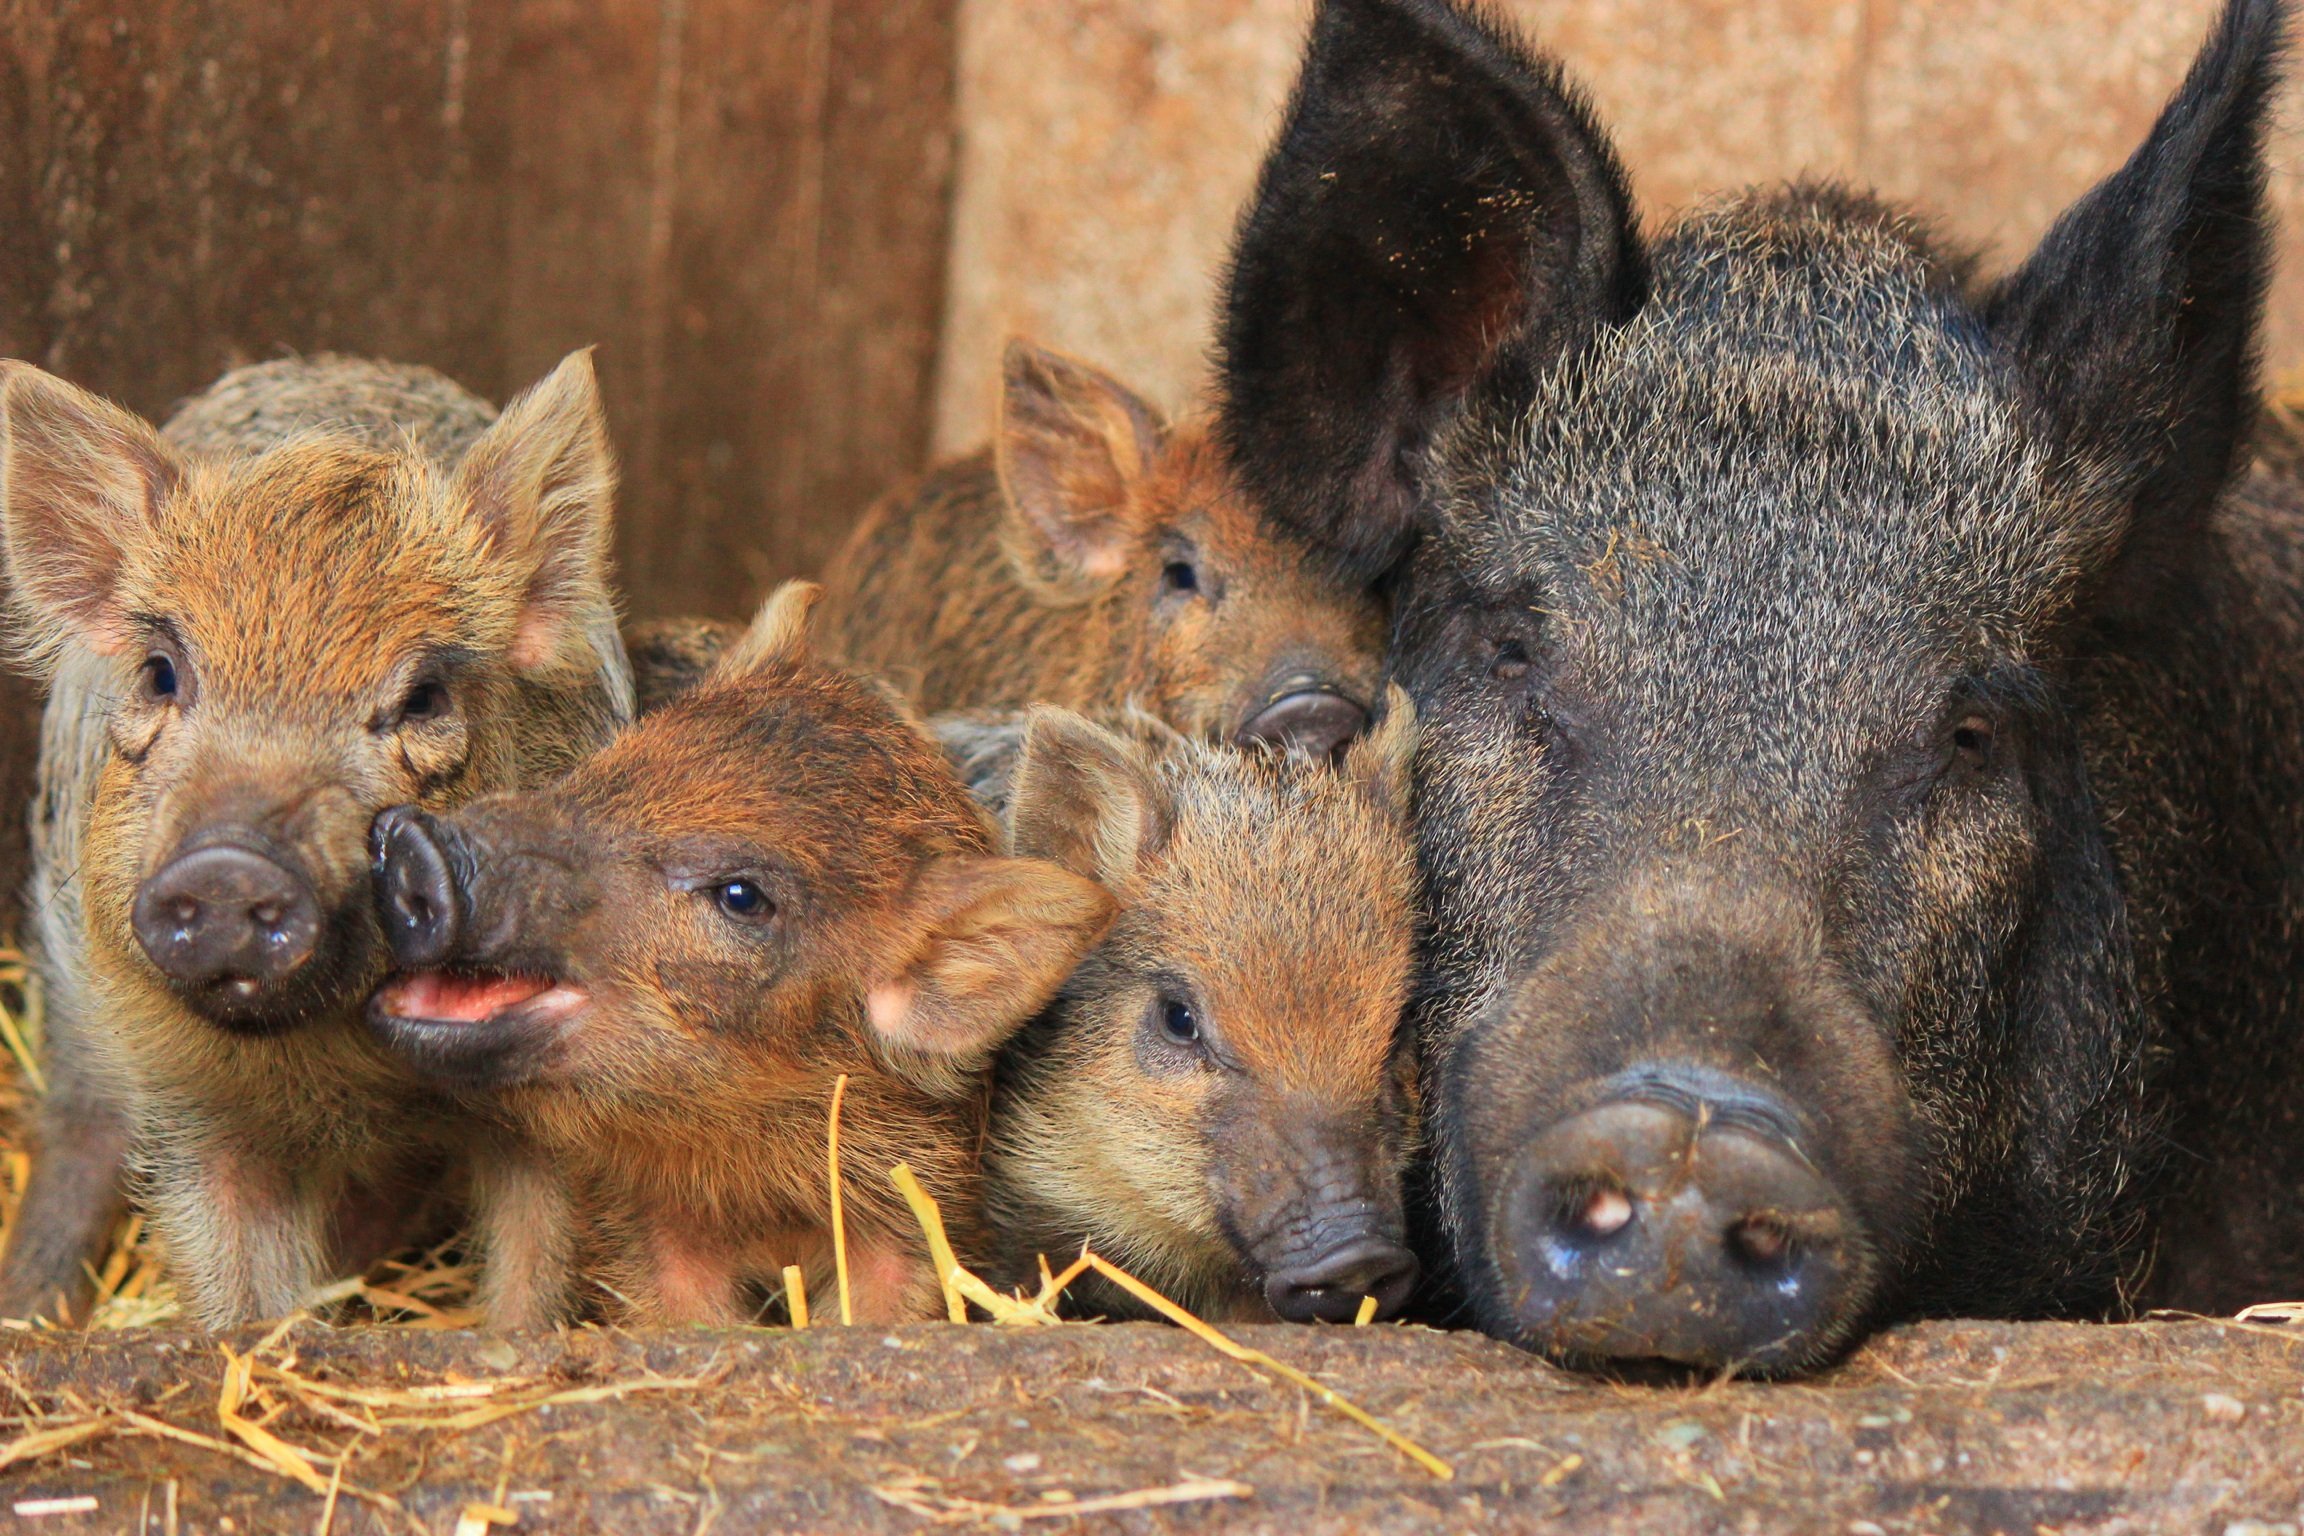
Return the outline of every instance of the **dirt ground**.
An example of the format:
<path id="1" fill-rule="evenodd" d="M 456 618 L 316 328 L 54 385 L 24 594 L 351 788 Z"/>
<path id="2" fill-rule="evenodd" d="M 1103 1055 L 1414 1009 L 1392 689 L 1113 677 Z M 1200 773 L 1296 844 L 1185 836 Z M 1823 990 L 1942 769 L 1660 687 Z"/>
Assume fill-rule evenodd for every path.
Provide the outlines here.
<path id="1" fill-rule="evenodd" d="M 2304 1330 L 2207 1321 L 2123 1325 L 1931 1323 L 1882 1335 L 1836 1371 L 1809 1383 L 1634 1387 L 1578 1379 L 1482 1338 L 1395 1327 L 1237 1330 L 1243 1340 L 1312 1374 L 1452 1466 L 1445 1482 L 1322 1402 L 1166 1326 L 817 1328 L 639 1335 L 586 1331 L 530 1337 L 304 1323 L 274 1340 L 235 1336 L 236 1366 L 214 1340 L 174 1331 L 0 1334 L 0 1462 L 30 1433 L 54 1446 L 0 1470 L 0 1499 L 29 1533 L 207 1532 L 913 1532 L 937 1525 L 1130 1531 L 1410 1532 L 1475 1530 L 2053 1533 L 2295 1533 L 2304 1509 Z"/>

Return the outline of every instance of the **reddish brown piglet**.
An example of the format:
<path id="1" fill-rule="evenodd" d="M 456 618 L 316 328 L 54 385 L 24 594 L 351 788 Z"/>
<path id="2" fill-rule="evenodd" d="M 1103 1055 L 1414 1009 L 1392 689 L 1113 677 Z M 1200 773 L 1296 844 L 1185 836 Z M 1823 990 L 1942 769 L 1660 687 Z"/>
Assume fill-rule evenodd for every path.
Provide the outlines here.
<path id="1" fill-rule="evenodd" d="M 34 949 L 47 989 L 47 1075 L 31 1181 L 0 1279 L 0 1313 L 64 1317 L 85 1294 L 87 1265 L 118 1207 L 121 1164 L 130 1151 L 189 1312 L 213 1327 L 290 1311 L 368 1238 L 388 1235 L 409 1154 L 453 1150 L 439 1099 L 370 1042 L 360 1006 L 386 966 L 369 903 L 366 830 L 379 808 L 412 800 L 434 807 L 560 772 L 631 713 L 631 689 L 606 580 L 614 469 L 588 355 L 579 352 L 498 418 L 492 408 L 431 371 L 325 356 L 236 370 L 160 430 L 29 365 L 0 361 L 0 506 L 18 653 L 49 685 L 35 814 Z"/>
<path id="2" fill-rule="evenodd" d="M 1392 689 L 1383 722 L 1337 764 L 1191 741 L 1140 715 L 1112 730 L 1065 710 L 1034 709 L 1011 767 L 1000 746 L 1018 733 L 982 716 L 939 721 L 948 749 L 988 800 L 1006 802 L 1013 849 L 1093 875 L 1119 899 L 1120 917 L 1046 1012 L 1002 1053 L 987 1152 L 987 1201 L 1002 1279 L 1028 1282 L 1042 1253 L 1059 1262 L 1084 1242 L 1207 1316 L 1349 1321 L 1371 1297 L 1380 1316 L 1399 1310 L 1417 1281 L 1418 1263 L 1405 1246 L 1401 1177 L 1412 1139 L 1411 1064 L 1396 1034 L 1412 970 L 1414 866 L 1406 824 L 1408 770 L 1416 736 L 1412 707 Z M 1126 1315 L 1137 1310 L 1126 1296 L 1089 1281 L 1076 1297 L 1087 1311 Z"/>
<path id="3" fill-rule="evenodd" d="M 1046 861 L 996 856 L 991 826 L 931 741 L 880 687 L 812 658 L 805 634 L 813 586 L 785 586 L 701 682 L 647 714 L 555 788 L 488 798 L 451 817 L 395 809 L 376 823 L 378 897 L 401 971 L 372 1001 L 371 1025 L 397 1057 L 509 1131 L 518 1151 L 486 1174 L 480 1198 L 488 1309 L 498 1325 L 538 1324 L 596 1308 L 641 1323 L 735 1322 L 753 1314 L 784 1266 L 799 1265 L 821 1301 L 831 1281 L 827 1113 L 838 1074 L 849 1076 L 840 1124 L 849 1258 L 859 1315 L 880 1320 L 938 1315 L 940 1289 L 914 1221 L 885 1175 L 900 1159 L 915 1168 L 965 1249 L 977 1239 L 976 1164 L 992 1053 L 1049 995 L 1110 922 L 1112 899 L 1092 881 Z"/>
<path id="4" fill-rule="evenodd" d="M 1135 704 L 1191 735 L 1285 744 L 1324 755 L 1362 729 L 1379 674 L 1383 619 L 1377 601 L 1268 525 L 1239 487 L 1201 420 L 1170 423 L 1114 379 L 1072 360 L 1014 341 L 1006 353 L 1000 423 L 993 449 L 941 466 L 871 509 L 827 572 L 827 645 L 847 660 L 889 674 L 928 712 L 1048 702 L 1091 711 Z"/>

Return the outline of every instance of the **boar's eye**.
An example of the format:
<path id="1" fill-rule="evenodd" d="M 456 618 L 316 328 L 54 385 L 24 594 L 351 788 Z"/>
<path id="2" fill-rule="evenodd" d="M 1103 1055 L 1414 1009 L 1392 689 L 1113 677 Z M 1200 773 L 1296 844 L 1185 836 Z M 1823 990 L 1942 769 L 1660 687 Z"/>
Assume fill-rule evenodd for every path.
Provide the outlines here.
<path id="1" fill-rule="evenodd" d="M 1167 1038 L 1179 1044 L 1195 1044 L 1201 1039 L 1199 1023 L 1191 1006 L 1183 1000 L 1166 996 L 1160 1001 L 1159 1014 L 1162 1031 Z"/>
<path id="2" fill-rule="evenodd" d="M 1531 668 L 1531 659 L 1525 646 L 1519 640 L 1508 640 L 1497 647 L 1490 662 L 1489 675 L 1497 681 L 1512 682 L 1526 678 Z"/>
<path id="3" fill-rule="evenodd" d="M 178 695 L 179 683 L 176 666 L 170 657 L 160 652 L 154 652 L 144 661 L 140 674 L 140 684 L 143 695 L 149 701 L 162 701 L 174 699 Z"/>
<path id="4" fill-rule="evenodd" d="M 1992 719 L 1980 713 L 1971 713 L 1957 720 L 1949 736 L 1955 766 L 1970 771 L 1981 771 L 1992 765 L 1995 743 L 1995 728 Z"/>
<path id="5" fill-rule="evenodd" d="M 401 703 L 397 713 L 398 722 L 421 724 L 448 714 L 452 703 L 449 691 L 445 684 L 435 679 L 426 679 L 413 684 Z"/>
<path id="6" fill-rule="evenodd" d="M 712 895 L 720 911 L 739 922 L 761 923 L 775 914 L 775 904 L 762 888 L 751 880 L 739 878 L 721 882 L 712 888 Z"/>
<path id="7" fill-rule="evenodd" d="M 1164 565 L 1161 576 L 1162 595 L 1189 594 L 1199 591 L 1201 583 L 1198 569 L 1192 561 L 1185 559 L 1172 559 Z"/>

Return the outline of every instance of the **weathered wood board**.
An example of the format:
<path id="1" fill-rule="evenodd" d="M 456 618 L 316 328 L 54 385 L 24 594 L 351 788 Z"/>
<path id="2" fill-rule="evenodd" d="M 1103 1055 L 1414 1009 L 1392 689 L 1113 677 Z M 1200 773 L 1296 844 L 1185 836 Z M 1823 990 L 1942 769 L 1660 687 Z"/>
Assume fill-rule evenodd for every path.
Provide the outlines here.
<path id="1" fill-rule="evenodd" d="M 1005 1331 L 987 1326 L 629 1335 L 591 1332 L 520 1338 L 376 1328 L 331 1332 L 307 1325 L 265 1354 L 308 1382 L 395 1390 L 462 1381 L 451 1407 L 625 1384 L 622 1397 L 541 1407 L 466 1430 L 409 1429 L 375 1406 L 381 1432 L 367 1435 L 301 1405 L 267 1424 L 289 1444 L 320 1452 L 359 1442 L 345 1480 L 401 1512 L 340 1494 L 333 1532 L 450 1531 L 470 1503 L 512 1511 L 522 1533 L 916 1532 L 943 1520 L 975 1528 L 1373 1533 L 1550 1529 L 1666 1536 L 1699 1532 L 2004 1532 L 2008 1535 L 2291 1531 L 2304 1508 L 2304 1334 L 2202 1322 L 2110 1326 L 1943 1324 L 1894 1330 L 1813 1383 L 1619 1386 L 1572 1377 L 1480 1337 L 1398 1329 L 1240 1329 L 1243 1340 L 1303 1368 L 1454 1464 L 1443 1483 L 1297 1388 L 1254 1373 L 1176 1330 L 1147 1324 Z M 21 1521 L 34 1536 L 162 1530 L 172 1484 L 179 1532 L 314 1531 L 324 1499 L 282 1476 L 119 1419 L 117 1428 L 0 1473 L 0 1502 L 94 1499 L 95 1508 Z M 23 1431 L 34 1408 L 54 1427 L 109 1410 L 217 1437 L 221 1357 L 213 1340 L 142 1331 L 98 1336 L 0 1334 L 0 1446 Z M 1191 1501 L 1058 1519 L 1063 1503 L 1181 1487 Z"/>

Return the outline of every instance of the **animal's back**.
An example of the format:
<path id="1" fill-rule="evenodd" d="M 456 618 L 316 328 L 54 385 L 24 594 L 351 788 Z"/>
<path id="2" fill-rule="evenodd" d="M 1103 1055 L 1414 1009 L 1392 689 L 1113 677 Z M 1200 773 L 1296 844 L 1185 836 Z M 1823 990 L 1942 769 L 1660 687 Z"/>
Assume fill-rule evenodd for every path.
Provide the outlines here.
<path id="1" fill-rule="evenodd" d="M 827 570 L 820 634 L 838 660 L 888 676 L 923 712 L 1022 704 L 1040 699 L 1075 703 L 1085 681 L 1073 675 L 1091 651 L 1080 639 L 1094 619 L 1093 603 L 1061 608 L 1038 601 L 1017 581 L 1000 542 L 1002 493 L 989 451 L 939 466 L 882 499 L 867 512 Z"/>
<path id="2" fill-rule="evenodd" d="M 292 437 L 320 428 L 352 438 L 365 448 L 388 451 L 410 443 L 436 463 L 451 467 L 497 416 L 497 409 L 439 372 L 422 366 L 324 353 L 278 360 L 236 368 L 174 410 L 163 429 L 165 436 L 187 448 L 208 452 L 258 453 Z"/>

